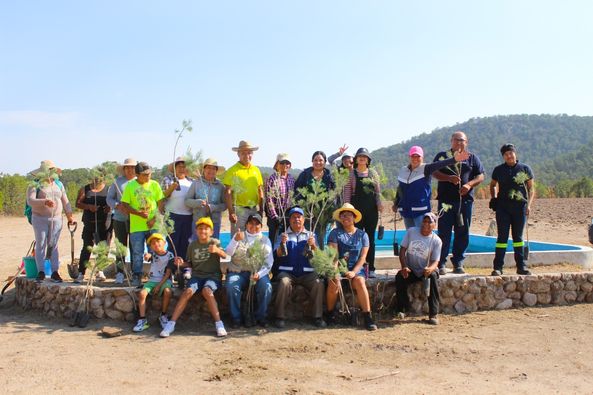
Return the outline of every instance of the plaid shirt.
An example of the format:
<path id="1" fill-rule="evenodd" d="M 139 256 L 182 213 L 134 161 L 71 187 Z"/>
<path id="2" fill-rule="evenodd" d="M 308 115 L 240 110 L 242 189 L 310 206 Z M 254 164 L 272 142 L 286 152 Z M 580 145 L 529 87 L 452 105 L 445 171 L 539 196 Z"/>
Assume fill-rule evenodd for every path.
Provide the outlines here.
<path id="1" fill-rule="evenodd" d="M 285 177 L 280 177 L 278 173 L 274 172 L 267 180 L 265 186 L 265 207 L 266 215 L 271 219 L 277 219 L 281 213 L 277 212 L 281 207 L 286 210 L 291 206 L 290 196 L 290 192 L 294 191 L 295 179 L 290 173 Z"/>

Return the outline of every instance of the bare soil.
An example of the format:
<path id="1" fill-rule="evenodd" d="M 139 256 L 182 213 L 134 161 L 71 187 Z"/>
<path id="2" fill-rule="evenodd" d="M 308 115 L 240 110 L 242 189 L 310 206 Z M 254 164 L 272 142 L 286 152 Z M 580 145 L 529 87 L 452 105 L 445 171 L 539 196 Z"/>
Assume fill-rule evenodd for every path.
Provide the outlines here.
<path id="1" fill-rule="evenodd" d="M 356 393 L 364 391 L 398 393 L 447 393 L 464 391 L 474 393 L 590 393 L 593 386 L 593 305 L 589 304 L 440 316 L 440 326 L 428 326 L 421 317 L 381 321 L 377 332 L 345 327 L 317 330 L 307 323 L 291 323 L 282 331 L 272 328 L 230 330 L 227 339 L 216 339 L 212 322 L 196 324 L 181 321 L 170 339 L 159 339 L 158 323 L 142 334 L 132 334 L 130 325 L 95 320 L 85 329 L 71 329 L 66 320 L 45 318 L 36 312 L 25 311 L 13 304 L 14 292 L 9 290 L 0 306 L 0 330 L 1 350 L 0 383 L 5 393 L 173 393 L 201 393 L 209 391 L 243 393 L 267 392 L 280 393 Z M 536 201 L 529 231 L 530 239 L 582 245 L 588 245 L 586 228 L 593 213 L 593 199 L 544 199 Z M 12 275 L 33 238 L 31 229 L 24 218 L 0 218 L 0 279 Z M 484 233 L 493 216 L 488 210 L 486 201 L 477 201 L 472 232 Z M 104 324 L 123 329 L 124 336 L 106 339 L 99 335 Z M 69 259 L 69 233 L 63 230 L 60 245 L 64 265 Z M 537 271 L 571 271 L 576 268 L 564 264 Z M 77 250 L 81 244 L 79 230 L 76 240 Z"/>

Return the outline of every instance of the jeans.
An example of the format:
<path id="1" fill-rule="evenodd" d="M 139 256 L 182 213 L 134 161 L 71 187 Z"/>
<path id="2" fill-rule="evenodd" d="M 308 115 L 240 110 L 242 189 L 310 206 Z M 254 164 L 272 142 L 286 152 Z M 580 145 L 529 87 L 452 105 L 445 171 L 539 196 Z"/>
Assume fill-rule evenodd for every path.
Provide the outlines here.
<path id="1" fill-rule="evenodd" d="M 43 271 L 47 254 L 49 256 L 52 272 L 58 271 L 59 267 L 59 258 L 58 243 L 62 227 L 62 217 L 54 217 L 50 218 L 32 214 L 32 224 L 34 232 L 36 244 L 35 245 L 35 260 L 38 271 Z M 51 273 L 45 273 L 49 275 Z"/>
<path id="2" fill-rule="evenodd" d="M 122 244 L 127 247 L 128 246 L 129 230 L 130 229 L 129 220 L 123 221 L 113 220 L 113 229 L 116 239 Z M 117 273 L 123 273 L 123 270 L 125 257 L 121 257 L 117 256 L 116 261 Z"/>
<path id="3" fill-rule="evenodd" d="M 130 243 L 132 266 L 132 270 L 133 274 L 141 276 L 143 273 L 143 268 L 145 245 L 145 241 L 151 234 L 156 232 L 156 230 L 149 230 L 147 231 L 134 232 L 130 233 Z"/>
<path id="4" fill-rule="evenodd" d="M 242 290 L 248 286 L 250 281 L 250 272 L 243 271 L 239 273 L 233 273 L 229 272 L 226 277 L 226 285 L 227 297 L 233 321 L 240 321 L 242 316 L 241 311 L 241 304 Z M 254 290 L 256 294 L 257 307 L 255 311 L 255 316 L 256 320 L 261 321 L 265 320 L 267 315 L 267 309 L 272 297 L 272 287 L 268 274 L 259 279 L 254 286 Z"/>
<path id="5" fill-rule="evenodd" d="M 409 310 L 410 303 L 408 293 L 407 294 L 408 285 L 423 280 L 423 276 L 418 277 L 412 272 L 410 272 L 407 278 L 404 278 L 401 271 L 399 271 L 396 276 L 395 280 L 396 284 L 397 312 L 405 312 Z M 430 296 L 428 297 L 429 313 L 429 317 L 435 317 L 438 313 L 440 303 L 440 299 L 438 285 L 438 281 L 439 276 L 437 271 L 433 271 L 430 276 Z"/>
<path id="6" fill-rule="evenodd" d="M 404 221 L 405 228 L 408 229 L 412 227 L 421 227 L 424 216 L 424 213 L 420 215 L 415 217 L 402 217 Z"/>
<path id="7" fill-rule="evenodd" d="M 512 231 L 513 246 L 514 252 L 514 257 L 517 269 L 523 269 L 525 265 L 524 262 L 524 243 L 522 237 L 526 219 L 525 210 L 525 205 L 516 206 L 510 206 L 499 204 L 496 211 L 497 233 L 497 237 L 494 262 L 494 270 L 502 270 L 504 263 L 504 259 L 508 242 L 509 230 Z"/>
<path id="8" fill-rule="evenodd" d="M 458 226 L 456 218 L 459 207 L 459 202 L 445 202 L 453 206 L 448 211 L 443 213 L 438 222 L 438 234 L 442 242 L 441 254 L 439 262 L 439 268 L 444 268 L 446 265 L 446 260 L 450 250 L 452 228 L 454 231 L 454 236 L 452 254 L 451 260 L 454 268 L 462 267 L 465 256 L 465 252 L 469 244 L 469 230 L 471 223 L 473 201 L 466 200 L 462 200 L 460 213 L 461 212 L 464 222 L 463 226 Z M 440 212 L 443 202 L 439 201 L 438 207 Z"/>

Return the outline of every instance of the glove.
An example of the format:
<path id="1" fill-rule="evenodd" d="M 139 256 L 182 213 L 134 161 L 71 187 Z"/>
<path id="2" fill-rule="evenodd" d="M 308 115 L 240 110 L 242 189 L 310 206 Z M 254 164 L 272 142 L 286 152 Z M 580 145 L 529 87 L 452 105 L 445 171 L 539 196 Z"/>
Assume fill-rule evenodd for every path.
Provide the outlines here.
<path id="1" fill-rule="evenodd" d="M 497 198 L 491 198 L 489 202 L 489 207 L 492 211 L 496 211 L 497 202 Z"/>

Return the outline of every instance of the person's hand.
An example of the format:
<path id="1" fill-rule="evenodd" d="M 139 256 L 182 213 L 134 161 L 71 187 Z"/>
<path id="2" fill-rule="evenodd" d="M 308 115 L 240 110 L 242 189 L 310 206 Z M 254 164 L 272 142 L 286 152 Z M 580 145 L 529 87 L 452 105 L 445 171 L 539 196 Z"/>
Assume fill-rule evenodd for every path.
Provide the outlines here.
<path id="1" fill-rule="evenodd" d="M 234 224 L 237 223 L 237 218 L 238 220 L 236 213 L 229 213 L 229 221 Z"/>
<path id="2" fill-rule="evenodd" d="M 458 162 L 464 161 L 468 159 L 470 155 L 468 151 L 456 151 L 454 154 L 455 161 Z"/>
<path id="3" fill-rule="evenodd" d="M 145 209 L 137 211 L 137 215 L 145 219 L 148 219 L 149 214 L 149 210 Z"/>
<path id="4" fill-rule="evenodd" d="M 144 261 L 148 261 L 150 260 L 152 256 L 151 253 L 145 253 L 143 257 L 144 259 Z"/>
<path id="5" fill-rule="evenodd" d="M 407 279 L 411 270 L 407 267 L 405 267 L 400 270 L 404 279 Z"/>
<path id="6" fill-rule="evenodd" d="M 286 233 L 282 233 L 280 237 L 281 243 L 283 244 L 287 243 L 288 239 L 288 237 Z"/>
<path id="7" fill-rule="evenodd" d="M 398 211 L 398 206 L 394 204 L 392 206 L 392 211 L 395 213 L 399 212 Z"/>
<path id="8" fill-rule="evenodd" d="M 430 267 L 426 267 L 423 272 L 424 277 L 429 277 L 435 269 Z"/>
<path id="9" fill-rule="evenodd" d="M 526 216 L 529 216 L 530 214 L 530 208 L 529 204 L 526 208 Z"/>
<path id="10" fill-rule="evenodd" d="M 258 281 L 260 277 L 258 273 L 254 273 L 251 277 L 252 280 L 254 281 Z"/>
<path id="11" fill-rule="evenodd" d="M 237 227 L 237 231 L 234 238 L 236 241 L 240 241 L 244 240 L 245 236 L 243 232 L 238 228 Z"/>
<path id="12" fill-rule="evenodd" d="M 497 199 L 498 198 L 491 198 L 489 202 L 489 207 L 492 211 L 496 211 Z"/>
<path id="13" fill-rule="evenodd" d="M 160 287 L 161 289 L 160 285 L 158 285 L 153 288 L 151 293 L 153 294 L 151 295 L 158 295 L 159 293 Z"/>
<path id="14" fill-rule="evenodd" d="M 218 253 L 219 249 L 215 244 L 209 244 L 208 248 L 208 252 L 212 254 L 214 254 Z"/>
<path id="15" fill-rule="evenodd" d="M 204 208 L 208 206 L 208 204 L 206 200 L 201 200 L 201 203 L 200 203 L 203 209 Z"/>
<path id="16" fill-rule="evenodd" d="M 381 202 L 377 204 L 377 208 L 379 213 L 381 213 L 383 210 L 383 205 Z"/>
<path id="17" fill-rule="evenodd" d="M 314 247 L 315 247 L 315 239 L 314 234 L 311 234 L 307 241 L 307 243 L 311 248 Z"/>
<path id="18" fill-rule="evenodd" d="M 105 206 L 103 209 L 104 213 L 108 214 L 109 212 L 110 214 L 111 208 L 109 206 Z"/>
<path id="19" fill-rule="evenodd" d="M 344 145 L 340 147 L 338 151 L 340 155 L 343 155 L 349 147 L 345 144 Z"/>
<path id="20" fill-rule="evenodd" d="M 467 195 L 471 189 L 471 186 L 468 184 L 463 184 L 460 190 L 460 195 L 463 196 Z"/>
<path id="21" fill-rule="evenodd" d="M 44 205 L 50 208 L 51 208 L 55 207 L 55 203 L 51 200 L 50 199 L 46 199 L 44 202 Z"/>
<path id="22" fill-rule="evenodd" d="M 455 175 L 449 175 L 448 178 L 448 182 L 452 183 L 452 184 L 456 185 L 460 184 L 461 180 L 461 178 L 459 176 Z"/>
<path id="23" fill-rule="evenodd" d="M 87 210 L 93 213 L 97 212 L 98 210 L 98 206 L 93 205 L 89 205 L 87 208 Z"/>
<path id="24" fill-rule="evenodd" d="M 352 271 L 348 271 L 345 273 L 345 277 L 349 279 L 353 279 L 355 277 L 356 273 Z"/>
<path id="25" fill-rule="evenodd" d="M 156 221 L 156 218 L 155 217 L 151 218 L 153 219 L 147 220 L 146 224 L 147 223 L 148 228 L 152 228 L 154 225 Z"/>
<path id="26" fill-rule="evenodd" d="M 175 257 L 174 260 L 175 264 L 180 266 L 184 264 L 184 262 L 182 258 L 180 257 Z"/>

